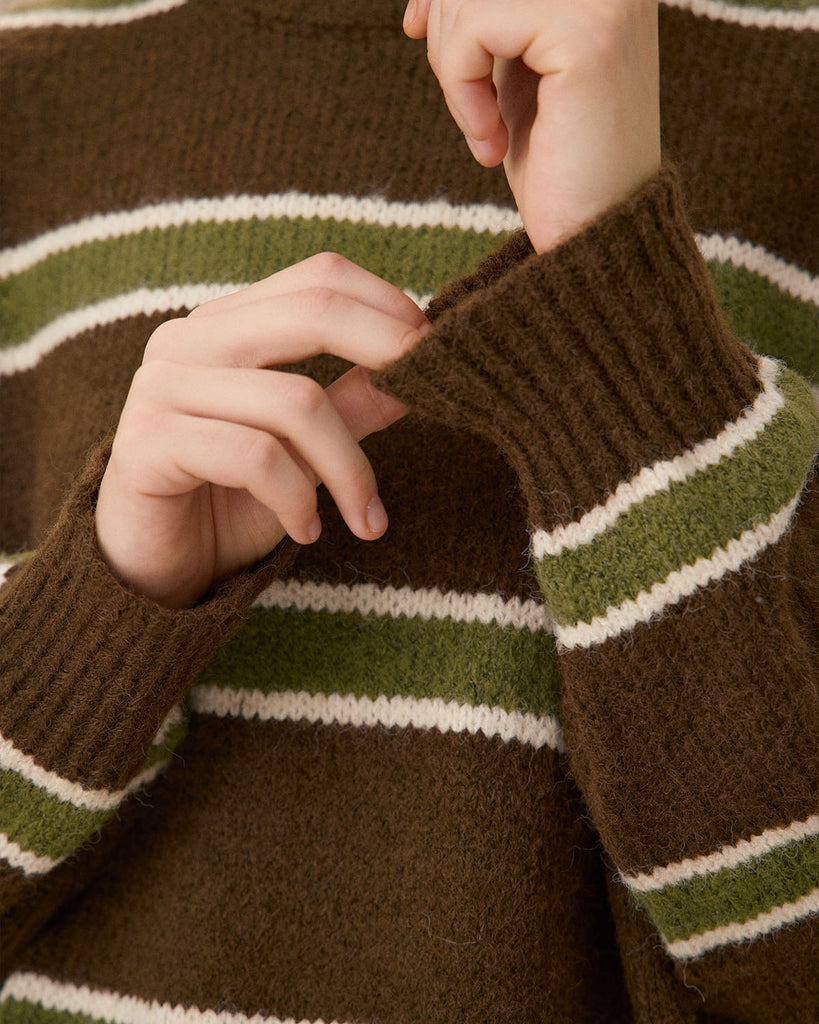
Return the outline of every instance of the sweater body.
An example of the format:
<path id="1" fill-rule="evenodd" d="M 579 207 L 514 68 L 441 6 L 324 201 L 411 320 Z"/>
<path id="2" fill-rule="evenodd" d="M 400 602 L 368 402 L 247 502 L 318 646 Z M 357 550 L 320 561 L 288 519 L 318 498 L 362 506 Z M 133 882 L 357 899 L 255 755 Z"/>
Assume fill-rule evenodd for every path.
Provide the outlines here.
<path id="1" fill-rule="evenodd" d="M 14 100 L 0 159 L 6 192 L 2 260 L 3 586 L 0 813 L 3 958 L 0 1021 L 40 1024 L 289 1021 L 809 1021 L 814 1019 L 819 813 L 816 798 L 819 492 L 811 470 L 819 447 L 814 146 L 805 138 L 816 59 L 815 9 L 660 8 L 664 147 L 676 164 L 555 253 L 533 256 L 502 175 L 472 163 L 419 49 L 400 36 L 401 5 L 186 2 L 0 16 L 6 94 Z M 406 419 L 363 442 L 391 520 L 387 536 L 369 545 L 352 536 L 321 490 L 322 538 L 309 548 L 286 541 L 262 563 L 218 584 L 195 609 L 170 613 L 132 595 L 109 574 L 93 542 L 93 503 L 113 429 L 148 337 L 162 321 L 324 250 L 338 252 L 428 304 L 433 330 L 415 352 L 374 379 L 413 407 Z M 348 367 L 323 355 L 291 369 L 328 384 Z"/>

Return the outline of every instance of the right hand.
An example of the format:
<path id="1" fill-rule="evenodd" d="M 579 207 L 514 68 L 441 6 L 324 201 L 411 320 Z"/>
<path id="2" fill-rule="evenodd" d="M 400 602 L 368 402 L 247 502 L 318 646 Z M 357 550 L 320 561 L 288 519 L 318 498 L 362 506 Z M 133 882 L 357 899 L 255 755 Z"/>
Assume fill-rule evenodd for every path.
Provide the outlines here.
<path id="1" fill-rule="evenodd" d="M 357 441 L 402 417 L 407 407 L 370 385 L 368 370 L 384 368 L 415 345 L 428 325 L 422 311 L 402 291 L 337 255 L 327 253 L 313 257 L 238 292 L 199 306 L 189 316 L 162 324 L 149 339 L 143 362 L 133 379 L 98 496 L 95 528 L 101 553 L 115 574 L 134 591 L 168 607 L 190 607 L 215 581 L 262 558 L 287 534 L 301 544 L 317 540 L 321 527 L 317 512 L 316 485 L 323 480 L 353 534 L 368 541 L 380 537 L 388 526 L 372 469 Z M 325 389 L 306 376 L 270 369 L 323 353 L 331 353 L 357 365 Z"/>

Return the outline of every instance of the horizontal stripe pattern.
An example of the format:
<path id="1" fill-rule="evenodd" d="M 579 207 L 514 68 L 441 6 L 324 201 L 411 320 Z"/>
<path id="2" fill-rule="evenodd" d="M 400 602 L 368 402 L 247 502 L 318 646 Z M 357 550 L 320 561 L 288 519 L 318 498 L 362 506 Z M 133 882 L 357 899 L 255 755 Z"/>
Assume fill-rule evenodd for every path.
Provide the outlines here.
<path id="1" fill-rule="evenodd" d="M 19 354 L 2 356 L 1 372 L 10 373 L 33 367 L 40 357 L 71 336 L 115 318 L 118 303 L 123 311 L 178 310 L 172 290 L 194 291 L 198 282 L 213 285 L 208 298 L 240 286 L 214 283 L 235 280 L 238 270 L 245 281 L 256 280 L 322 249 L 336 249 L 398 285 L 423 305 L 444 281 L 470 268 L 506 234 L 521 226 L 517 212 L 491 205 L 455 205 L 440 201 L 417 203 L 293 192 L 284 194 L 229 196 L 216 199 L 192 199 L 90 217 L 44 234 L 0 253 L 0 313 L 5 325 L 4 346 L 20 346 Z M 809 274 L 758 247 L 731 237 L 698 236 L 720 299 L 735 330 L 757 351 L 773 354 L 810 379 L 819 380 L 819 364 L 814 343 L 819 315 L 816 304 L 819 285 Z M 370 235 L 378 229 L 391 231 L 393 245 L 373 247 Z M 401 252 L 402 267 L 409 267 L 412 280 L 402 281 L 390 252 Z M 161 305 L 161 294 L 167 291 L 169 305 Z M 431 260 L 429 231 L 435 234 Z M 417 247 L 420 259 L 406 258 Z"/>
<path id="2" fill-rule="evenodd" d="M 237 635 L 214 655 L 199 677 L 203 685 L 270 694 L 282 691 L 304 691 L 318 695 L 334 693 L 372 700 L 383 698 L 434 699 L 466 706 L 483 706 L 527 714 L 558 716 L 559 691 L 554 639 L 551 633 L 487 622 L 362 611 L 373 598 L 373 591 L 352 587 L 346 591 L 331 588 L 336 611 L 304 607 L 307 600 L 322 604 L 311 589 L 298 588 L 302 607 L 254 606 Z M 287 601 L 279 590 L 266 598 Z M 377 596 L 379 601 L 389 601 L 394 595 L 389 592 Z M 414 599 L 410 594 L 402 594 L 405 604 Z M 464 611 L 453 601 L 456 614 Z"/>
<path id="3" fill-rule="evenodd" d="M 559 649 L 587 648 L 614 638 L 640 624 L 661 616 L 667 609 L 699 590 L 717 582 L 730 572 L 737 572 L 746 563 L 750 562 L 770 546 L 775 545 L 790 526 L 798 502 L 797 498 L 754 529 L 745 532 L 737 539 L 731 541 L 710 558 L 702 558 L 678 571 L 671 572 L 666 579 L 653 585 L 649 591 L 641 591 L 635 599 L 627 599 L 617 606 L 608 608 L 604 614 L 572 626 L 556 626 L 555 633 Z"/>
<path id="4" fill-rule="evenodd" d="M 257 1014 L 250 1016 L 238 1012 L 206 1010 L 144 1000 L 108 990 L 99 990 L 57 981 L 33 972 L 18 971 L 8 978 L 0 991 L 3 1024 L 95 1024 L 100 1021 L 109 1024 L 325 1024 L 321 1019 L 311 1021 Z M 340 1024 L 334 1020 L 328 1024 Z"/>
<path id="5" fill-rule="evenodd" d="M 561 730 L 556 718 L 506 711 L 499 707 L 469 706 L 434 698 L 392 697 L 380 696 L 374 699 L 337 694 L 317 694 L 304 691 L 267 693 L 213 686 L 196 686 L 191 695 L 191 707 L 196 713 L 265 721 L 283 721 L 363 727 L 434 729 L 443 733 L 481 733 L 489 739 L 498 738 L 505 742 L 516 741 L 537 749 L 547 746 L 559 752 L 566 751 Z"/>
<path id="6" fill-rule="evenodd" d="M 42 359 L 72 337 L 133 316 L 144 315 L 150 316 L 194 308 L 203 303 L 238 290 L 244 284 L 222 283 L 180 285 L 162 289 L 141 288 L 70 312 L 56 318 L 21 344 L 5 349 L 0 348 L 0 377 L 34 369 Z"/>
<path id="7" fill-rule="evenodd" d="M 694 237 L 705 261 L 724 264 L 748 271 L 766 280 L 787 294 L 804 302 L 819 306 L 819 279 L 802 269 L 768 252 L 765 248 L 732 236 L 725 236 L 715 233 L 710 235 L 698 234 Z"/>
<path id="8" fill-rule="evenodd" d="M 519 215 L 513 210 L 488 204 L 457 205 L 441 200 L 422 202 L 404 202 L 330 194 L 317 196 L 298 192 L 265 195 L 233 195 L 212 199 L 189 199 L 140 207 L 130 211 L 95 215 L 43 234 L 27 242 L 0 252 L 0 278 L 22 273 L 51 256 L 86 245 L 151 231 L 208 223 L 219 225 L 238 222 L 289 219 L 307 220 L 315 218 L 339 223 L 364 224 L 385 228 L 456 228 L 465 232 L 503 235 L 522 227 Z"/>
<path id="9" fill-rule="evenodd" d="M 533 534 L 532 549 L 535 558 L 555 557 L 588 544 L 613 526 L 620 517 L 634 507 L 652 496 L 668 489 L 671 483 L 683 483 L 705 468 L 717 464 L 724 458 L 730 457 L 739 446 L 755 439 L 785 405 L 784 396 L 776 386 L 779 370 L 773 360 L 762 358 L 759 363 L 760 392 L 754 403 L 716 437 L 703 442 L 671 460 L 660 461 L 642 470 L 633 478 L 620 484 L 604 504 L 585 514 L 579 521 L 559 526 L 551 532 L 537 531 Z"/>
<path id="10" fill-rule="evenodd" d="M 27 875 L 46 874 L 96 835 L 128 796 L 152 783 L 166 766 L 174 750 L 187 732 L 187 720 L 179 708 L 174 708 L 163 724 L 146 759 L 146 765 L 124 789 L 115 791 L 87 789 L 39 766 L 32 758 L 16 749 L 8 739 L 0 737 L 0 856 Z"/>
<path id="11" fill-rule="evenodd" d="M 0 30 L 37 29 L 51 27 L 84 28 L 119 25 L 166 13 L 186 4 L 188 0 L 142 0 L 142 2 L 102 4 L 73 4 L 69 1 L 63 4 L 52 4 L 45 10 L 21 10 L 0 14 Z M 19 4 L 23 8 L 45 5 Z"/>
<path id="12" fill-rule="evenodd" d="M 670 955 L 676 959 L 683 960 L 693 959 L 722 946 L 758 939 L 788 925 L 797 923 L 803 919 L 819 912 L 819 888 L 793 903 L 785 904 L 741 924 L 730 924 L 690 938 L 669 943 L 666 947 Z"/>
<path id="13" fill-rule="evenodd" d="M 809 837 L 744 864 L 707 875 L 694 877 L 684 882 L 649 893 L 635 894 L 635 900 L 649 915 L 669 945 L 696 935 L 707 934 L 733 924 L 743 924 L 781 906 L 795 904 L 819 886 L 819 838 Z"/>
<path id="14" fill-rule="evenodd" d="M 819 8 L 802 0 L 779 0 L 777 4 L 754 3 L 728 3 L 721 0 L 662 0 L 664 6 L 687 10 L 695 16 L 747 27 L 802 31 L 811 30 L 819 30 Z"/>
<path id="15" fill-rule="evenodd" d="M 395 618 L 404 617 L 469 623 L 476 622 L 539 632 L 553 632 L 553 624 L 546 606 L 532 600 L 523 601 L 517 597 L 507 600 L 497 594 L 443 592 L 437 588 L 424 589 L 384 587 L 367 584 L 344 585 L 294 580 L 281 580 L 273 583 L 254 603 L 259 608 L 293 608 L 300 611 L 339 613 L 357 612 L 362 615 L 385 615 Z"/>
<path id="16" fill-rule="evenodd" d="M 614 494 L 611 507 L 592 510 L 586 522 L 552 535 L 538 537 L 539 550 L 548 552 L 537 561 L 538 576 L 556 621 L 555 635 L 564 647 L 587 646 L 612 637 L 663 612 L 665 608 L 754 558 L 781 537 L 791 521 L 804 480 L 819 445 L 819 424 L 811 390 L 793 374 L 782 369 L 776 385 L 785 400 L 753 438 L 733 446 L 732 437 L 748 431 L 748 424 L 731 426 L 726 435 L 731 457 L 723 456 L 690 473 L 697 460 L 685 452 L 682 461 L 654 466 L 637 487 Z M 705 452 L 709 461 L 719 454 L 719 444 Z"/>
<path id="17" fill-rule="evenodd" d="M 796 843 L 819 836 L 819 815 L 815 815 L 803 821 L 795 822 L 787 827 L 767 830 L 749 840 L 742 840 L 715 853 L 693 858 L 687 858 L 677 863 L 638 874 L 621 874 L 621 879 L 633 892 L 644 893 L 675 885 L 697 877 L 736 867 Z"/>
<path id="18" fill-rule="evenodd" d="M 150 230 L 102 241 L 95 241 L 49 256 L 29 269 L 5 279 L 0 286 L 0 312 L 4 325 L 3 347 L 24 343 L 55 320 L 75 310 L 142 289 L 166 289 L 186 284 L 260 280 L 321 251 L 334 250 L 400 288 L 422 295 L 436 291 L 450 276 L 464 273 L 498 244 L 498 235 L 465 231 L 455 227 L 394 227 L 386 230 L 376 225 L 312 218 L 279 219 L 197 223 Z"/>

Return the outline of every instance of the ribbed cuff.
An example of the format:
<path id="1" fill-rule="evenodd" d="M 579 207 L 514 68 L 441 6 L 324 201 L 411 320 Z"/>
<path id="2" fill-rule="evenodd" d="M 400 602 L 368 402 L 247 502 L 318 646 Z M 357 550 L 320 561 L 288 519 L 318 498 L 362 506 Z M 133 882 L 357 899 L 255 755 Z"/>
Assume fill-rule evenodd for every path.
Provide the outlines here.
<path id="1" fill-rule="evenodd" d="M 371 379 L 377 387 L 402 399 L 420 413 L 485 436 L 499 447 L 520 477 L 532 521 L 547 528 L 599 503 L 621 481 L 660 458 L 670 458 L 716 432 L 754 399 L 758 387 L 753 356 L 732 336 L 720 315 L 707 273 L 683 209 L 673 168 L 665 168 L 636 194 L 555 251 L 536 256 L 524 235 L 515 236 L 467 278 L 454 284 L 429 306 L 434 328 L 411 354 Z"/>
<path id="2" fill-rule="evenodd" d="M 11 575 L 0 594 L 0 732 L 41 766 L 90 787 L 119 789 L 143 765 L 145 754 L 169 709 L 183 697 L 208 659 L 235 632 L 252 600 L 289 562 L 297 546 L 286 540 L 260 565 L 222 581 L 195 608 L 171 611 L 137 596 L 118 583 L 98 553 L 94 525 L 94 504 L 110 446 L 105 444 L 92 453 L 57 522 L 33 558 Z"/>

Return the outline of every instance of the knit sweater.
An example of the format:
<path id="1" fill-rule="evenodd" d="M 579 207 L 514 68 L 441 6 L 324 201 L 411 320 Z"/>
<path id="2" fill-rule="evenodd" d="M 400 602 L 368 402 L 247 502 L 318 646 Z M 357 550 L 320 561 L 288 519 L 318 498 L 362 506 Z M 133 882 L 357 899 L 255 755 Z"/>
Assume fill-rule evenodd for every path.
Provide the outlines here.
<path id="1" fill-rule="evenodd" d="M 776 6 L 677 0 L 660 11 L 664 169 L 633 196 L 550 254 L 533 254 L 502 173 L 477 166 L 450 119 L 422 48 L 401 36 L 402 0 L 142 0 L 0 14 L 2 125 L 0 539 L 7 579 L 0 591 L 0 880 L 3 1024 L 272 1024 L 276 1022 L 637 1022 L 647 1024 L 814 1022 L 817 1016 L 819 580 L 819 415 L 816 162 L 817 9 L 798 0 Z M 96 549 L 92 512 L 113 429 L 148 335 L 162 321 L 321 250 L 337 250 L 426 303 L 433 328 L 415 351 L 373 379 L 412 407 L 408 417 L 365 442 L 392 525 L 380 542 L 359 542 L 320 492 L 323 535 L 312 547 L 285 541 L 260 564 L 220 582 L 193 608 L 171 612 L 131 593 L 112 576 Z M 294 369 L 328 384 L 345 365 L 320 356 Z"/>

